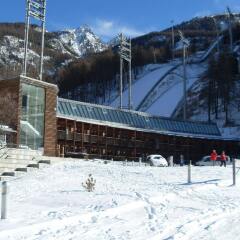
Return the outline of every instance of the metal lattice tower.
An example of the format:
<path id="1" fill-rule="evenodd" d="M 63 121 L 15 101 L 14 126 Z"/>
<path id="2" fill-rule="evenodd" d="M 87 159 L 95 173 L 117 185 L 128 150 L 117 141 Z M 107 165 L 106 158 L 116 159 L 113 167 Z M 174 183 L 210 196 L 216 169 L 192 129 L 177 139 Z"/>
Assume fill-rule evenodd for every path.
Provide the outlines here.
<path id="1" fill-rule="evenodd" d="M 128 64 L 128 68 L 129 72 L 128 76 L 129 82 L 129 94 L 128 107 L 130 111 L 132 108 L 132 83 L 131 64 L 132 57 L 131 50 L 131 41 L 130 37 L 128 40 L 122 33 L 119 36 L 120 45 L 119 49 L 120 61 L 120 105 L 120 109 L 122 109 L 122 101 L 123 83 L 123 67 L 124 61 Z"/>
<path id="2" fill-rule="evenodd" d="M 41 49 L 40 58 L 39 75 L 39 79 L 42 80 L 43 68 L 43 58 L 44 48 L 45 32 L 46 12 L 46 0 L 26 0 L 26 13 L 25 32 L 25 43 L 24 60 L 23 73 L 21 73 L 25 76 L 27 75 L 27 71 L 28 51 L 29 37 L 30 19 L 32 18 L 38 21 L 40 21 L 41 25 Z"/>

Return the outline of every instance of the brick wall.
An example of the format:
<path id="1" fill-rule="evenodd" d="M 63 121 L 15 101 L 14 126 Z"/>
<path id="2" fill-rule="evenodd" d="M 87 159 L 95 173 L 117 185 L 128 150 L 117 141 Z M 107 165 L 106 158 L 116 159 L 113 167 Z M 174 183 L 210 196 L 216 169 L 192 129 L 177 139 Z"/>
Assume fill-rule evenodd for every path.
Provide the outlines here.
<path id="1" fill-rule="evenodd" d="M 16 130 L 18 129 L 19 115 L 19 78 L 15 78 L 17 79 L 4 80 L 0 80 L 0 124 L 9 126 L 13 129 Z M 13 143 L 17 144 L 17 138 L 14 134 L 14 139 Z"/>
<path id="2" fill-rule="evenodd" d="M 57 120 L 56 116 L 57 100 L 57 89 L 48 87 L 46 89 L 46 100 L 45 119 L 45 127 L 44 146 L 44 155 L 51 156 L 56 156 L 57 132 Z"/>

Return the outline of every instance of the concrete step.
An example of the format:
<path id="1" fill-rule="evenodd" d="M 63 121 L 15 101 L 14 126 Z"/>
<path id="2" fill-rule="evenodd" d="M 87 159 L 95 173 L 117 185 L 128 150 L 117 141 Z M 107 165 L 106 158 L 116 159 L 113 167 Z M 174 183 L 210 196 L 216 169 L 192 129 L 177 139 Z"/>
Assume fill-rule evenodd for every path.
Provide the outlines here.
<path id="1" fill-rule="evenodd" d="M 30 156 L 40 156 L 43 154 L 40 152 L 35 150 L 21 149 L 8 149 L 8 153 L 11 155 L 15 155 L 13 154 L 17 155 Z"/>
<path id="2" fill-rule="evenodd" d="M 7 165 L 8 163 L 15 164 L 26 164 L 24 165 L 33 164 L 37 164 L 37 161 L 27 160 L 12 159 L 0 159 L 0 165 L 1 163 L 4 164 L 6 163 Z"/>
<path id="3" fill-rule="evenodd" d="M 9 170 L 4 170 L 6 171 L 0 172 L 1 176 L 15 176 L 15 172 L 12 170 L 13 171 Z"/>
<path id="4" fill-rule="evenodd" d="M 15 169 L 16 168 L 27 167 L 30 163 L 25 164 L 21 163 L 14 163 L 8 162 L 10 163 L 5 162 L 5 163 L 0 162 L 0 168 L 10 168 Z"/>
<path id="5" fill-rule="evenodd" d="M 19 167 L 15 169 L 15 172 L 28 172 L 28 168 L 26 167 Z"/>
<path id="6" fill-rule="evenodd" d="M 0 176 L 0 180 L 1 182 L 6 181 L 10 181 L 15 179 L 15 177 L 13 176 Z"/>
<path id="7" fill-rule="evenodd" d="M 39 159 L 37 157 L 33 156 L 18 155 L 15 154 L 13 155 L 8 154 L 6 157 L 7 159 L 11 159 L 24 160 L 30 160 Z"/>
<path id="8" fill-rule="evenodd" d="M 49 164 L 47 165 L 51 164 L 51 160 L 42 160 L 38 161 L 38 163 L 43 164 Z"/>

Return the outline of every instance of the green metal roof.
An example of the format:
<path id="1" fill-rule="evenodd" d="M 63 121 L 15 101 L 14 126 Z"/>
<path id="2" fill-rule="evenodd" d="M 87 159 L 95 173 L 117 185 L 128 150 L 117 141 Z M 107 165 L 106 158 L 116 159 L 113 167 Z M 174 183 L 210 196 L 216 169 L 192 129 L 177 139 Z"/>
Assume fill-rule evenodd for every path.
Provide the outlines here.
<path id="1" fill-rule="evenodd" d="M 81 121 L 92 121 L 98 123 L 105 123 L 109 125 L 139 129 L 143 129 L 149 131 L 154 131 L 170 133 L 174 134 L 177 133 L 184 133 L 192 135 L 221 136 L 220 132 L 216 124 L 211 124 L 202 122 L 182 121 L 172 119 L 163 117 L 155 116 L 150 115 L 146 113 L 126 110 L 122 110 L 100 105 L 96 105 L 92 104 L 69 100 L 61 98 L 58 98 L 58 103 L 57 116 L 60 117 L 74 119 Z"/>

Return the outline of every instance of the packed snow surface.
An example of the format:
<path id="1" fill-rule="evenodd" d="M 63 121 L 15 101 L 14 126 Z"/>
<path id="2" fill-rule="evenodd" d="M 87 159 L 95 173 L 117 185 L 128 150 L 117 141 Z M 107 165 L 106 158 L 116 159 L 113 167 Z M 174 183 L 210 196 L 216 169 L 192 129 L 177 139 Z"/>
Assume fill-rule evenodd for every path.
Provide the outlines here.
<path id="1" fill-rule="evenodd" d="M 79 160 L 59 163 L 50 167 L 29 173 L 23 177 L 9 182 L 8 207 L 8 219 L 0 222 L 0 240 L 92 240 L 125 240 L 133 239 L 150 240 L 173 239 L 196 240 L 203 239 L 232 240 L 239 239 L 240 230 L 239 226 L 240 222 L 240 186 L 231 186 L 232 174 L 231 165 L 226 168 L 214 167 L 192 167 L 192 184 L 187 184 L 187 167 L 160 168 L 128 163 L 116 163 L 110 162 L 106 164 L 102 161 L 87 161 Z M 96 180 L 96 187 L 94 192 L 88 192 L 81 186 L 91 172 Z"/>
<path id="2" fill-rule="evenodd" d="M 145 74 L 138 79 L 132 86 L 132 102 L 134 110 L 145 96 L 146 94 L 154 85 L 169 69 L 173 67 L 173 65 L 169 63 L 167 64 L 161 64 L 156 68 L 154 70 L 154 68 L 150 71 L 146 70 L 146 74 Z M 127 107 L 128 103 L 128 89 L 124 89 L 126 90 L 123 93 L 123 106 Z M 110 105 L 114 107 L 119 107 L 119 97 Z"/>
<path id="3" fill-rule="evenodd" d="M 154 115 L 158 115 L 167 117 L 171 117 L 171 116 L 176 108 L 183 98 L 183 80 L 181 76 L 183 71 L 181 66 L 171 75 L 171 74 L 167 75 L 169 76 L 163 80 L 159 86 L 158 94 L 157 92 L 156 96 L 158 96 L 157 100 L 146 110 L 149 113 Z M 196 64 L 192 64 L 194 65 L 188 65 L 186 69 L 187 75 L 187 79 L 186 86 L 187 90 L 191 88 L 192 85 L 201 78 L 201 77 L 206 69 L 206 67 L 203 63 L 202 65 Z"/>

